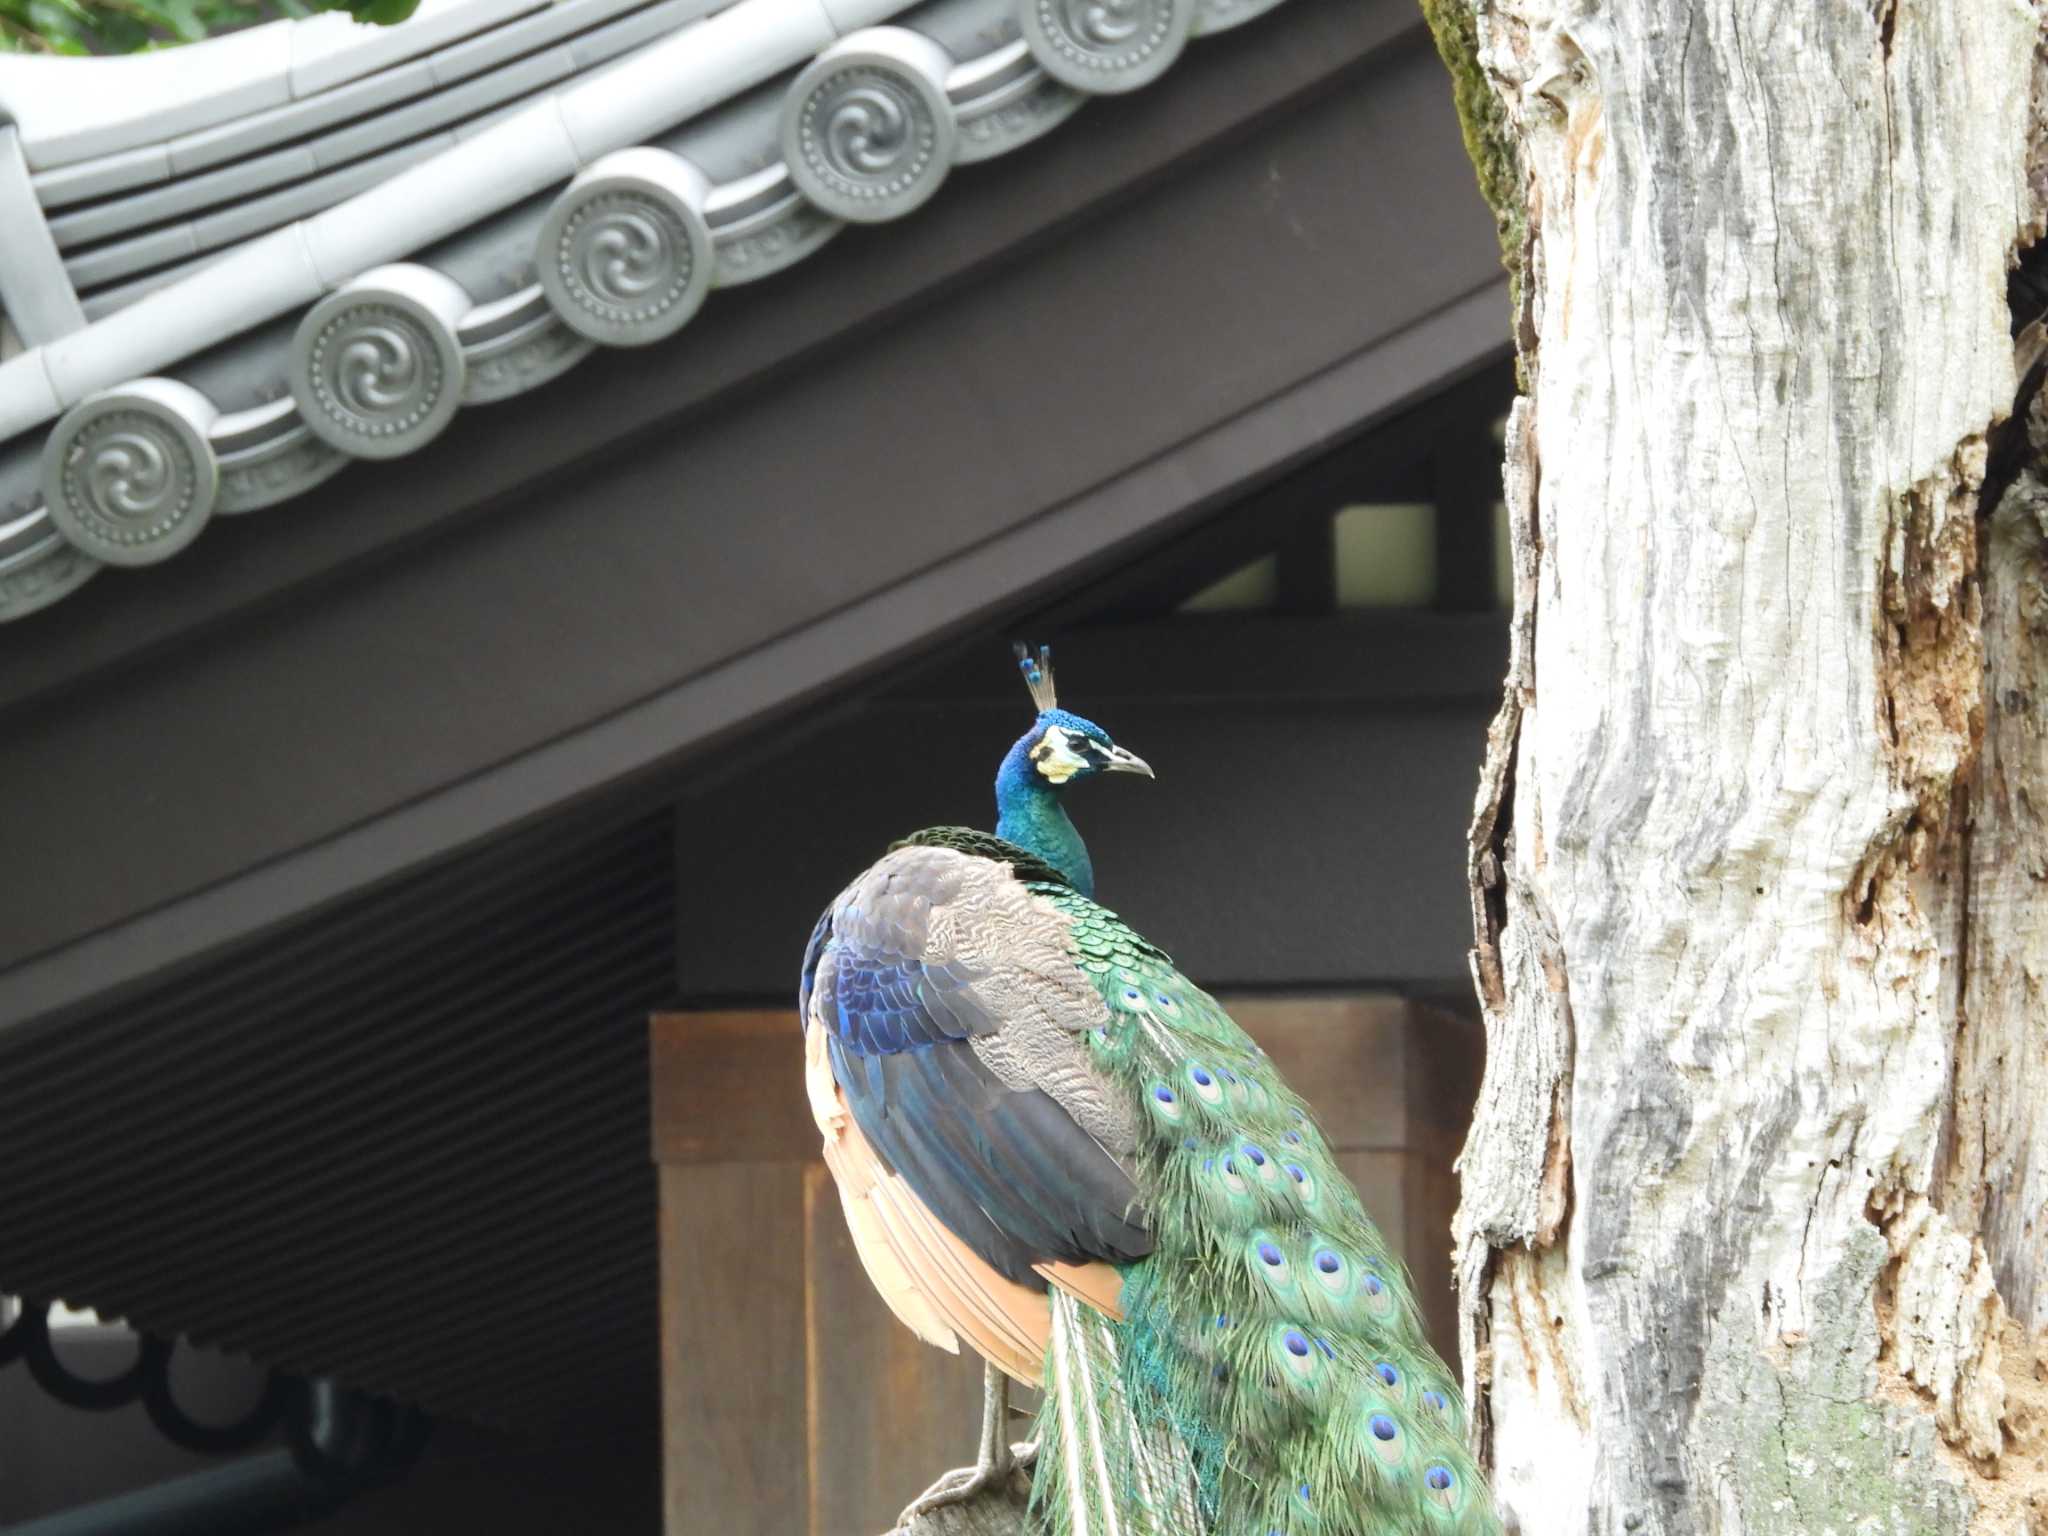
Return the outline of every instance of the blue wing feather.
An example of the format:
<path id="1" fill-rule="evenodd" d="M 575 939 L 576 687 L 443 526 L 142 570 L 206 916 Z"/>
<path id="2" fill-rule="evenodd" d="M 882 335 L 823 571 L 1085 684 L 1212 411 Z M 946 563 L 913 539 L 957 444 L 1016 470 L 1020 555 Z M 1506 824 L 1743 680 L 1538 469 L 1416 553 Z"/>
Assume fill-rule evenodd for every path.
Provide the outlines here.
<path id="1" fill-rule="evenodd" d="M 1038 1262 L 1131 1261 L 1151 1251 L 1151 1237 L 1129 1169 L 1083 1130 L 1054 1098 L 1036 1088 L 1014 1089 L 995 1076 L 969 1043 L 1003 1027 L 969 988 L 973 979 L 954 966 L 923 964 L 923 924 L 891 911 L 849 907 L 822 917 L 806 954 L 799 995 L 809 1018 L 814 990 L 826 989 L 817 1013 L 830 1029 L 829 1059 L 850 1110 L 870 1143 L 951 1230 L 1002 1274 L 1027 1284 L 1041 1284 L 1031 1266 Z"/>

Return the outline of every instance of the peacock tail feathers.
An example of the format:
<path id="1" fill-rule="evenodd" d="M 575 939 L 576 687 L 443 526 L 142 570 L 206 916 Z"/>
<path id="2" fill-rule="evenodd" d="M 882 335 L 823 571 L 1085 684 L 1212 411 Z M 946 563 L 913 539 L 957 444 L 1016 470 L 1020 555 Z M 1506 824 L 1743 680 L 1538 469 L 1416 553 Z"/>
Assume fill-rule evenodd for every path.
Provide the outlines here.
<path id="1" fill-rule="evenodd" d="M 1045 1393 L 1039 1416 L 1039 1453 L 1033 1485 L 1033 1504 L 1064 1536 L 1183 1536 L 1203 1529 L 1204 1505 L 1194 1463 L 1173 1422 L 1163 1410 L 1166 1399 L 1148 1386 L 1144 1369 L 1135 1367 L 1129 1330 L 1063 1292 L 1054 1291 Z"/>
<path id="2" fill-rule="evenodd" d="M 1124 1270 L 1120 1322 L 1056 1295 L 1040 1420 L 1041 1456 L 1034 1502 L 1053 1536 L 1148 1536 L 1151 1531 L 1239 1536 L 1498 1536 L 1500 1528 L 1479 1472 L 1464 1446 L 1464 1406 L 1449 1372 L 1427 1344 L 1408 1275 L 1364 1210 L 1307 1107 L 1283 1082 L 1262 1050 L 1161 951 L 1067 884 L 1034 880 L 1029 889 L 1068 919 L 1074 955 L 1110 1009 L 1087 1043 L 1094 1066 L 1140 1109 L 1137 1173 L 1156 1247 Z"/>

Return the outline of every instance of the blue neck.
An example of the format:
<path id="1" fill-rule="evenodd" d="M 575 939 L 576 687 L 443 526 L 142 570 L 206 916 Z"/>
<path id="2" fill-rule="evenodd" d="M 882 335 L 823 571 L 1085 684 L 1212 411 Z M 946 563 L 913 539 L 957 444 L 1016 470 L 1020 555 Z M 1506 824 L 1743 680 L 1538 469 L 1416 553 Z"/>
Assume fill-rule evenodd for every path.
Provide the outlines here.
<path id="1" fill-rule="evenodd" d="M 1061 804 L 1056 789 L 1042 778 L 1028 759 L 1026 737 L 1015 744 L 1003 761 L 996 782 L 997 836 L 1026 849 L 1062 873 L 1079 892 L 1092 898 L 1094 891 L 1093 868 L 1085 845 Z"/>

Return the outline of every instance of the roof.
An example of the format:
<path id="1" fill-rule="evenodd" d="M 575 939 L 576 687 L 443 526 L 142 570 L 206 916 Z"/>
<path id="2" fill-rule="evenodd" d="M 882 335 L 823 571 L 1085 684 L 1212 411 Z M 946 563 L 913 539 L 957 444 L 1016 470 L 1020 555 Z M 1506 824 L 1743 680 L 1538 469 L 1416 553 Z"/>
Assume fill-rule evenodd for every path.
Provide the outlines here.
<path id="1" fill-rule="evenodd" d="M 224 519 L 178 560 L 114 572 L 0 637 L 0 800 L 0 862 L 38 877 L 0 884 L 0 1023 L 45 1019 L 613 786 L 669 772 L 902 657 L 1123 559 L 1504 352 L 1502 277 L 1426 30 L 1403 1 L 1296 0 L 1185 60 L 1156 88 L 1097 103 L 1064 131 L 952 185 L 915 218 L 840 236 L 832 254 L 718 298 L 669 344 L 599 351 L 563 382 L 462 414 L 431 449 L 394 462 L 360 462 L 271 515 Z"/>
<path id="2" fill-rule="evenodd" d="M 0 636 L 0 865 L 34 877 L 0 882 L 0 1072 L 32 1107 L 0 1136 L 3 1285 L 53 1293 L 462 1415 L 537 1425 L 643 1385 L 653 1350 L 644 1013 L 709 971 L 679 938 L 724 855 L 689 794 L 916 658 L 993 630 L 1240 508 L 1251 522 L 1342 491 L 1319 467 L 1374 438 L 1418 435 L 1408 408 L 1504 356 L 1507 310 L 1492 237 L 1427 33 L 1407 0 L 1294 0 L 992 166 L 960 168 L 914 217 L 837 234 L 828 254 L 710 296 L 681 333 L 645 347 L 595 346 L 565 379 L 459 412 L 428 447 L 390 462 L 365 457 L 256 517 L 219 517 L 177 559 L 105 574 Z M 1442 752 L 1476 738 L 1499 660 L 1476 641 L 1424 635 L 1329 663 L 1400 693 L 1415 649 L 1461 657 L 1442 700 L 1412 706 Z M 518 276 L 554 194 L 545 188 L 492 223 L 413 255 Z M 255 351 L 283 368 L 315 299 L 191 358 L 179 382 L 224 392 Z M 802 63 L 726 110 L 775 116 Z M 975 14 L 965 0 L 899 14 L 910 28 Z"/>
<path id="3" fill-rule="evenodd" d="M 20 618 L 71 593 L 106 565 L 156 565 L 188 547 L 214 515 L 253 512 L 297 498 L 350 462 L 415 453 L 444 432 L 457 411 L 539 388 L 599 348 L 663 343 L 687 326 L 712 291 L 765 279 L 820 249 L 848 222 L 881 223 L 914 213 L 958 166 L 1008 153 L 1064 121 L 1091 95 L 1126 93 L 1163 75 L 1190 36 L 1238 26 L 1274 0 L 1135 0 L 1111 27 L 1065 5 L 1004 0 L 429 0 L 406 25 L 379 31 L 334 15 L 271 24 L 166 53 L 97 61 L 0 57 L 0 203 L 10 214 L 0 293 L 14 339 L 0 375 L 0 620 Z"/>

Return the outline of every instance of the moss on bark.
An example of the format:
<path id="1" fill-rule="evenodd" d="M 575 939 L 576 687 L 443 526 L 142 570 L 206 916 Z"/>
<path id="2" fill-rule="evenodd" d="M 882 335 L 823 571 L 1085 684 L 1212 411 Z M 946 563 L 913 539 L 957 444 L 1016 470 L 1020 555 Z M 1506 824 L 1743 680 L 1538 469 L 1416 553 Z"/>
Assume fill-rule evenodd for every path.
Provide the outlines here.
<path id="1" fill-rule="evenodd" d="M 1421 0 L 1421 10 L 1452 80 L 1454 101 L 1468 154 L 1474 166 L 1480 189 L 1494 214 L 1504 264 L 1514 286 L 1517 309 L 1526 229 L 1526 208 L 1521 167 L 1502 103 L 1487 79 L 1479 59 L 1473 0 Z"/>

